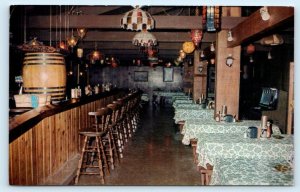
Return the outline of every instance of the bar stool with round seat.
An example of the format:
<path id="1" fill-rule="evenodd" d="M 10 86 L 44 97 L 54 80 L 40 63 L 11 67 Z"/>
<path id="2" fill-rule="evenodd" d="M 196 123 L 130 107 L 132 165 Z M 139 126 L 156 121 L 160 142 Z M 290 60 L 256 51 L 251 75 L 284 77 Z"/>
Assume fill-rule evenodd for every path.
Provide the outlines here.
<path id="1" fill-rule="evenodd" d="M 107 134 L 107 130 L 105 130 L 105 125 L 110 119 L 110 114 L 108 110 L 102 110 L 94 112 L 89 112 L 88 115 L 94 118 L 94 122 L 93 122 L 91 127 L 86 128 L 78 133 L 84 137 L 84 141 L 83 146 L 81 150 L 81 154 L 80 159 L 78 163 L 77 171 L 75 180 L 75 184 L 77 184 L 79 180 L 80 175 L 100 175 L 100 182 L 104 185 L 104 173 L 103 168 L 105 168 L 108 175 L 110 174 L 108 163 L 106 157 L 105 150 L 103 144 L 102 138 Z M 98 164 L 94 165 L 94 163 L 96 160 Z"/>
<path id="2" fill-rule="evenodd" d="M 121 106 L 116 103 L 110 103 L 112 104 L 108 104 L 107 107 L 112 110 L 112 115 L 110 125 L 109 125 L 112 132 L 112 135 L 116 145 L 118 153 L 118 157 L 121 158 L 123 158 L 124 140 L 124 136 L 123 136 L 121 128 L 122 128 L 121 123 L 121 116 L 120 118 L 121 110 Z"/>
<path id="3" fill-rule="evenodd" d="M 103 125 L 103 131 L 106 133 L 101 136 L 101 140 L 103 145 L 107 161 L 110 163 L 110 168 L 113 170 L 115 166 L 115 159 L 117 159 L 119 163 L 119 156 L 117 150 L 116 143 L 115 145 L 115 140 L 113 136 L 113 130 L 111 126 L 111 121 L 112 113 L 113 111 L 109 108 L 105 107 L 107 108 L 102 108 L 98 110 L 97 111 L 102 114 L 106 114 L 109 113 L 109 115 L 105 116 L 109 119 L 106 119 L 104 124 Z"/>

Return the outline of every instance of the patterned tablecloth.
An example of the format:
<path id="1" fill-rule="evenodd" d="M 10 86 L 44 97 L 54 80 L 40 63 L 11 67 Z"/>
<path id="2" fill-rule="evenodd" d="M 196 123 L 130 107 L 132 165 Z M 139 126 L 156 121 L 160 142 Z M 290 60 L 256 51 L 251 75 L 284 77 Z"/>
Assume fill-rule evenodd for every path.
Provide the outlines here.
<path id="1" fill-rule="evenodd" d="M 254 126 L 259 127 L 261 123 L 261 121 L 249 120 L 244 120 L 240 122 L 234 122 L 230 123 L 224 122 L 217 122 L 213 119 L 186 119 L 186 120 L 181 133 L 184 135 L 182 141 L 183 144 L 188 145 L 190 144 L 190 139 L 195 138 L 200 133 L 230 133 L 235 134 L 233 133 L 238 133 L 242 135 L 246 132 L 250 126 Z M 281 134 L 279 127 L 275 125 L 272 125 L 273 134 Z"/>
<path id="2" fill-rule="evenodd" d="M 176 104 L 193 104 L 194 103 L 192 99 L 188 100 L 189 99 L 177 99 L 173 101 L 173 105 L 174 107 L 178 105 Z"/>
<path id="3" fill-rule="evenodd" d="M 209 120 L 213 119 L 214 114 L 214 110 L 210 109 L 201 109 L 203 108 L 195 109 L 187 108 L 184 108 L 180 109 L 176 109 L 174 117 L 175 123 L 179 122 L 177 121 L 182 121 L 188 119 L 211 119 Z"/>
<path id="4" fill-rule="evenodd" d="M 216 160 L 214 166 L 212 175 L 210 185 L 293 185 L 294 176 L 293 175 L 293 169 L 289 169 L 283 172 L 275 169 L 275 166 L 284 165 L 290 168 L 290 164 L 286 161 L 278 160 L 266 160 L 244 159 L 227 159 L 221 158 Z"/>
<path id="5" fill-rule="evenodd" d="M 279 139 L 272 137 L 268 139 L 264 138 L 256 139 L 244 138 L 243 134 L 235 134 L 213 133 L 201 133 L 197 135 L 198 140 L 196 152 L 198 153 L 198 159 L 199 163 L 198 166 L 206 167 L 207 163 L 214 165 L 217 158 L 231 158 L 236 159 L 241 158 L 260 159 L 280 159 L 289 160 L 293 153 L 294 148 L 292 135 L 281 135 L 285 138 Z"/>
<path id="6" fill-rule="evenodd" d="M 191 109 L 202 109 L 201 105 L 193 103 L 186 103 L 188 104 L 182 103 L 184 104 L 178 104 L 175 106 L 173 106 L 175 110 L 175 112 L 178 110 L 184 109 L 188 109 L 186 110 Z"/>
<path id="7" fill-rule="evenodd" d="M 160 91 L 153 91 L 153 95 L 162 96 L 166 97 L 181 96 L 185 96 L 185 93 L 183 92 L 174 92 Z"/>

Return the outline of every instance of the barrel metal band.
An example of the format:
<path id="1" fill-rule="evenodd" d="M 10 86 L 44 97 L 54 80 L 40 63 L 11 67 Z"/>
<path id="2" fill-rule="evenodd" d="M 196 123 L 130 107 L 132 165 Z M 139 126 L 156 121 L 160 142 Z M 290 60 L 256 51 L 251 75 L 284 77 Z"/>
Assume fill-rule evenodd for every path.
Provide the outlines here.
<path id="1" fill-rule="evenodd" d="M 24 90 L 44 90 L 51 89 L 49 90 L 54 89 L 64 89 L 67 87 L 63 86 L 59 86 L 61 87 L 24 87 Z"/>
<path id="2" fill-rule="evenodd" d="M 57 91 L 45 92 L 47 91 L 43 92 L 31 92 L 33 91 L 29 92 L 25 91 L 25 93 L 32 94 L 47 94 L 60 93 L 65 93 L 65 91 Z"/>

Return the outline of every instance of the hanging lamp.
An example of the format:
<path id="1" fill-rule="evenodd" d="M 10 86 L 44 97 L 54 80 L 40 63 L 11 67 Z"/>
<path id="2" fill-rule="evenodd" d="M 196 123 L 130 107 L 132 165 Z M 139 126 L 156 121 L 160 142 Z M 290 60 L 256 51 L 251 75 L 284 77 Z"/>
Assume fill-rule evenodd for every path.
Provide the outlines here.
<path id="1" fill-rule="evenodd" d="M 132 44 L 136 46 L 142 47 L 146 47 L 155 46 L 157 45 L 157 40 L 155 36 L 151 33 L 146 30 L 144 30 L 140 32 L 135 35 L 132 40 Z"/>
<path id="2" fill-rule="evenodd" d="M 220 29 L 221 22 L 220 17 L 220 6 L 203 6 L 202 15 L 202 21 L 203 29 L 209 32 L 216 31 Z"/>
<path id="3" fill-rule="evenodd" d="M 191 32 L 191 37 L 192 41 L 196 47 L 198 47 L 200 42 L 201 42 L 203 34 L 202 30 L 200 29 L 192 29 Z M 199 16 L 199 9 L 200 8 L 196 7 L 195 12 L 195 16 Z"/>
<path id="4" fill-rule="evenodd" d="M 78 28 L 77 31 L 78 36 L 82 39 L 84 38 L 87 32 L 87 29 L 85 28 Z"/>
<path id="5" fill-rule="evenodd" d="M 193 42 L 189 41 L 190 42 L 184 42 L 182 46 L 182 50 L 186 53 L 188 54 L 193 52 L 195 50 L 195 46 Z"/>
<path id="6" fill-rule="evenodd" d="M 75 47 L 78 41 L 78 38 L 75 37 L 73 33 L 73 29 L 72 28 L 72 33 L 71 37 L 67 38 L 68 47 L 69 45 L 71 48 Z"/>
<path id="7" fill-rule="evenodd" d="M 125 13 L 121 20 L 121 28 L 128 30 L 137 31 L 141 31 L 144 27 L 146 30 L 150 30 L 154 28 L 154 20 L 150 14 L 148 12 L 144 11 L 137 6 L 134 9 Z"/>
<path id="8" fill-rule="evenodd" d="M 191 32 L 191 37 L 192 41 L 196 47 L 198 47 L 200 42 L 201 42 L 203 34 L 202 30 L 198 29 L 192 29 Z"/>

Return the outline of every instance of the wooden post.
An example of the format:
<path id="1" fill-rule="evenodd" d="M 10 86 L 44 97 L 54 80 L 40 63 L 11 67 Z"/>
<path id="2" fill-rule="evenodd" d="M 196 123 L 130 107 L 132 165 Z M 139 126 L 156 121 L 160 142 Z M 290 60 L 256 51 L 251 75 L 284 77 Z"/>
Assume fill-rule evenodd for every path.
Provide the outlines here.
<path id="1" fill-rule="evenodd" d="M 293 132 L 293 126 L 294 102 L 294 62 L 290 62 L 289 80 L 289 84 L 288 101 L 288 106 L 287 123 L 287 134 L 292 134 Z"/>
<path id="2" fill-rule="evenodd" d="M 201 97 L 201 93 L 202 94 L 205 96 L 206 96 L 207 88 L 207 62 L 205 61 L 200 61 L 200 52 L 199 50 L 195 50 L 194 53 L 194 70 L 193 74 L 194 78 L 193 85 L 193 100 L 195 101 Z M 198 67 L 199 68 L 201 66 L 203 70 L 200 74 Z"/>
<path id="3" fill-rule="evenodd" d="M 232 48 L 227 48 L 228 44 L 227 39 L 228 30 L 222 30 L 217 34 L 216 45 L 216 71 L 215 94 L 215 114 L 222 109 L 222 105 L 226 105 L 228 114 L 236 115 L 237 120 L 238 119 L 239 109 L 239 102 L 240 80 L 240 62 L 241 46 L 237 46 Z M 237 17 L 241 16 L 241 7 L 228 7 L 222 11 L 223 16 L 228 16 Z M 228 67 L 226 64 L 226 59 L 230 53 L 234 59 L 232 66 Z"/>
<path id="4" fill-rule="evenodd" d="M 216 83 L 215 92 L 216 96 L 215 99 L 216 105 L 215 110 L 215 114 L 222 109 L 222 105 L 226 105 L 228 114 L 236 115 L 236 118 L 238 118 L 239 108 L 239 101 L 240 79 L 240 59 L 241 47 L 237 46 L 233 48 L 227 48 L 227 36 L 228 30 L 222 30 L 217 34 L 216 53 Z M 226 59 L 230 53 L 234 59 L 232 66 L 230 67 L 226 65 Z"/>

